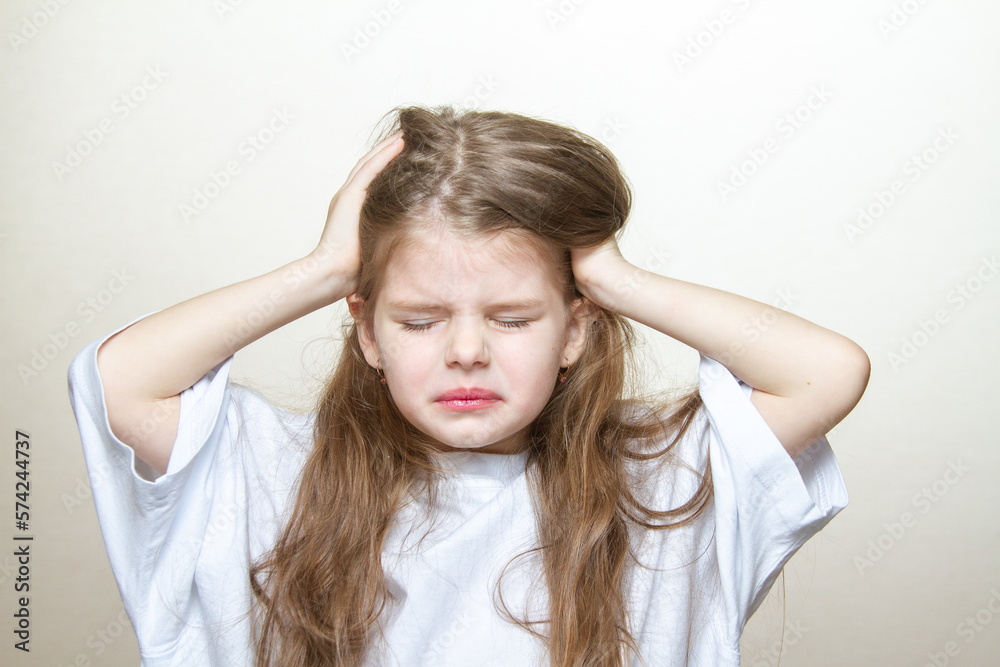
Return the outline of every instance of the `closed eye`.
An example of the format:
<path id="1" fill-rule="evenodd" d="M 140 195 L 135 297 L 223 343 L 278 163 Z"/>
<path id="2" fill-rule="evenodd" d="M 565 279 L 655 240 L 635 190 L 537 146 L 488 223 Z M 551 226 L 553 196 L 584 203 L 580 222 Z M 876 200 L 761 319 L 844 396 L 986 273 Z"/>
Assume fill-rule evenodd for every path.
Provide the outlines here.
<path id="1" fill-rule="evenodd" d="M 421 331 L 426 329 L 430 327 L 433 323 L 418 324 L 407 323 L 405 322 L 401 324 L 402 329 L 406 331 Z"/>
<path id="2" fill-rule="evenodd" d="M 513 320 L 509 321 L 497 320 L 500 325 L 509 328 L 518 328 L 527 327 L 530 321 L 522 320 Z"/>
<path id="3" fill-rule="evenodd" d="M 418 324 L 420 323 L 412 323 L 404 322 L 400 324 L 404 331 L 421 331 L 426 330 L 434 324 L 433 322 Z M 520 328 L 527 327 L 530 322 L 526 320 L 496 320 L 502 327 L 509 328 Z"/>

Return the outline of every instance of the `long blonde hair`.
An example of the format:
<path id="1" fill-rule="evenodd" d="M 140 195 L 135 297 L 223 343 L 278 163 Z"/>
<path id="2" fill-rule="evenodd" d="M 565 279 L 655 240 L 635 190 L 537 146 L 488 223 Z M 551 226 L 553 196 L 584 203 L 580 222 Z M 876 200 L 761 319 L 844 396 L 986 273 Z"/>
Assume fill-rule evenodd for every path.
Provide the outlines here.
<path id="1" fill-rule="evenodd" d="M 670 449 L 691 427 L 702 400 L 694 389 L 677 399 L 639 402 L 633 355 L 636 334 L 628 319 L 602 308 L 588 330 L 586 348 L 529 429 L 526 468 L 537 523 L 538 545 L 549 599 L 548 635 L 531 627 L 539 622 L 515 618 L 503 603 L 502 616 L 548 642 L 550 665 L 624 665 L 623 649 L 638 651 L 627 625 L 624 581 L 633 559 L 629 528 L 674 529 L 700 517 L 712 495 L 710 464 L 703 472 L 695 494 L 682 506 L 661 511 L 644 506 L 633 493 L 626 461 L 669 457 Z M 305 464 L 292 515 L 272 550 L 250 568 L 257 666 L 361 665 L 379 617 L 392 598 L 382 566 L 383 542 L 405 500 L 425 494 L 433 507 L 440 473 L 431 457 L 435 446 L 402 416 L 361 350 L 354 321 L 345 324 L 344 350 L 317 406 L 313 448 Z M 511 113 L 408 107 L 394 109 L 384 137 L 402 128 L 405 147 L 370 183 L 360 217 L 361 267 L 356 290 L 364 305 L 359 321 L 369 323 L 389 256 L 405 242 L 416 221 L 432 210 L 458 231 L 487 235 L 509 230 L 532 241 L 552 258 L 568 304 L 579 295 L 572 276 L 569 246 L 592 246 L 612 238 L 625 224 L 631 205 L 631 190 L 610 150 L 585 134 L 547 121 Z"/>

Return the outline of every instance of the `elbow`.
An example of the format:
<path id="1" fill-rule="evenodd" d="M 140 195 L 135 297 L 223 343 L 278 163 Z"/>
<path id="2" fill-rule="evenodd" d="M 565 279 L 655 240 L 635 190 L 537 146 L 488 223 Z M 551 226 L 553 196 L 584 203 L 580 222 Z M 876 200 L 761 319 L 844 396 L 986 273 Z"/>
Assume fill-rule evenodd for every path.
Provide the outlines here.
<path id="1" fill-rule="evenodd" d="M 871 362 L 866 352 L 854 342 L 844 338 L 845 344 L 832 351 L 828 359 L 830 369 L 826 379 L 812 396 L 812 403 L 808 411 L 817 416 L 816 435 L 824 435 L 851 413 L 860 401 L 868 385 L 871 371 Z"/>
<path id="2" fill-rule="evenodd" d="M 858 401 L 864 393 L 869 383 L 871 372 L 871 364 L 870 359 L 864 349 L 851 340 L 851 352 L 849 358 L 848 366 L 850 370 L 850 376 L 853 378 Z"/>
<path id="3" fill-rule="evenodd" d="M 866 352 L 857 344 L 849 339 L 843 338 L 844 343 L 832 357 L 836 371 L 834 385 L 844 414 L 849 413 L 859 402 L 867 388 L 871 373 L 871 362 Z"/>

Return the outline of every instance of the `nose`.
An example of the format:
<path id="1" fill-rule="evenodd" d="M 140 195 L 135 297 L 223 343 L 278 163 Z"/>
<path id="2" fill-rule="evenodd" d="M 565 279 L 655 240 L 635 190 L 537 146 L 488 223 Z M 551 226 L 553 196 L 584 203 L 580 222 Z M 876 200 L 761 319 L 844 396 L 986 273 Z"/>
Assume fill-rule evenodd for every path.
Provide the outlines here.
<path id="1" fill-rule="evenodd" d="M 485 324 L 479 318 L 455 318 L 450 322 L 445 356 L 445 360 L 448 365 L 458 365 L 464 367 L 471 367 L 488 363 L 489 356 Z"/>

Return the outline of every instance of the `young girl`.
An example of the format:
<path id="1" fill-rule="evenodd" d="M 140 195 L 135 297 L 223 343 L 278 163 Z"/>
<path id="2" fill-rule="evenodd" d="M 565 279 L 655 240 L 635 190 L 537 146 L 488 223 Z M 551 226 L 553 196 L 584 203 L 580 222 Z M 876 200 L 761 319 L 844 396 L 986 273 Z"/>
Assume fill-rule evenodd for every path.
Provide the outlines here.
<path id="1" fill-rule="evenodd" d="M 138 318 L 80 351 L 69 369 L 70 392 L 110 562 L 145 665 L 512 665 L 739 665 L 739 635 L 789 558 L 848 503 L 843 478 L 824 434 L 852 410 L 866 387 L 870 366 L 864 351 L 845 337 L 751 299 L 643 271 L 621 257 L 615 238 L 628 217 L 632 193 L 608 149 L 577 131 L 521 115 L 441 109 L 398 108 L 393 131 L 359 162 L 332 201 L 318 247 L 306 257 L 273 271 Z M 346 297 L 351 313 L 342 353 L 313 415 L 291 415 L 227 378 L 234 352 L 287 323 Z M 635 320 L 700 351 L 699 388 L 671 402 L 640 397 L 631 352 Z"/>

